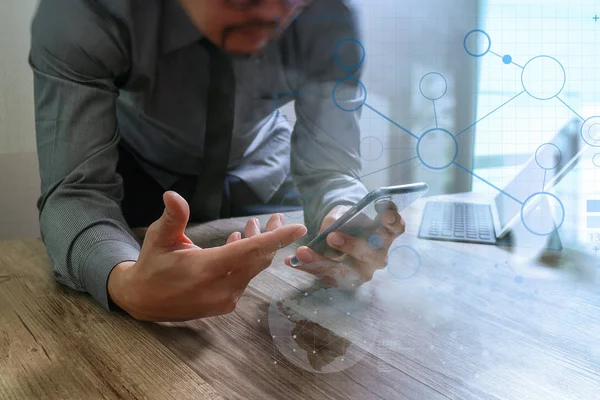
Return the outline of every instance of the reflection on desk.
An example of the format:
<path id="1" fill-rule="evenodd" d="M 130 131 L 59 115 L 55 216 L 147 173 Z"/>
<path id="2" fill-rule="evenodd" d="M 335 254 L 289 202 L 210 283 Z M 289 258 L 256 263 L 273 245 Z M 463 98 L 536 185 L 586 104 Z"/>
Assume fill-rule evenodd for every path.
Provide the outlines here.
<path id="1" fill-rule="evenodd" d="M 44 248 L 39 240 L 0 243 L 0 398 L 116 398 L 349 399 L 524 399 L 596 399 L 600 390 L 600 289 L 594 264 L 598 259 L 569 248 L 560 253 L 542 257 L 529 251 L 492 246 L 426 241 L 416 237 L 423 201 L 403 213 L 409 230 L 394 243 L 394 264 L 376 274 L 374 279 L 355 292 L 327 288 L 310 275 L 284 266 L 283 259 L 294 251 L 293 245 L 279 252 L 272 266 L 252 281 L 233 314 L 182 323 L 141 323 L 121 314 L 107 314 L 86 295 L 73 292 L 54 282 Z M 230 219 L 189 227 L 187 235 L 203 247 L 223 244 L 230 232 L 243 228 L 245 219 Z"/>

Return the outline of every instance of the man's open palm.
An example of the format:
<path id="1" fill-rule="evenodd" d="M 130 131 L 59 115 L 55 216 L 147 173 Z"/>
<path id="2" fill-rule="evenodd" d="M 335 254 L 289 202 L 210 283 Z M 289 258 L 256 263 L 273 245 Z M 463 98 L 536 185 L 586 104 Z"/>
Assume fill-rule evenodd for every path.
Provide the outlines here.
<path id="1" fill-rule="evenodd" d="M 267 223 L 267 232 L 261 234 L 258 219 L 249 220 L 244 231 L 245 238 L 238 232 L 232 234 L 224 246 L 206 249 L 196 246 L 184 233 L 190 214 L 188 203 L 176 192 L 166 192 L 164 196 L 165 210 L 162 216 L 148 228 L 138 261 L 134 263 L 124 263 L 117 265 L 109 277 L 108 288 L 112 300 L 136 319 L 154 321 L 177 321 L 194 319 L 228 313 L 234 310 L 238 301 L 251 279 L 270 265 L 277 250 L 290 244 L 305 235 L 307 231 L 303 225 L 297 224 L 284 226 L 282 214 L 274 214 Z"/>

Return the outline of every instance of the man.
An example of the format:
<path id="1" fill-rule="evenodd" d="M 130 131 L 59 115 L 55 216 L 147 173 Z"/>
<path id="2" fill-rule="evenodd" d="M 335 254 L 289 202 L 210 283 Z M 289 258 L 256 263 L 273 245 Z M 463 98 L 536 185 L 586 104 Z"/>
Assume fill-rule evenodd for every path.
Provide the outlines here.
<path id="1" fill-rule="evenodd" d="M 187 223 L 275 211 L 294 205 L 291 179 L 304 196 L 305 220 L 312 235 L 327 226 L 367 192 L 357 178 L 360 168 L 358 114 L 333 109 L 333 98 L 349 107 L 361 100 L 356 80 L 344 80 L 333 93 L 334 84 L 348 77 L 360 78 L 360 68 L 348 70 L 339 66 L 360 65 L 361 51 L 357 45 L 335 50 L 342 39 L 359 37 L 354 11 L 344 0 L 246 0 L 42 0 L 32 25 L 30 64 L 34 72 L 37 137 L 42 194 L 38 202 L 42 237 L 53 265 L 55 279 L 69 287 L 90 293 L 107 310 L 122 309 L 139 320 L 185 320 L 231 312 L 251 279 L 271 263 L 275 251 L 307 234 L 304 225 L 284 225 L 281 213 L 272 216 L 262 234 L 255 218 L 248 221 L 244 234 L 234 233 L 223 247 L 199 249 L 183 234 Z M 397 212 L 390 210 L 381 215 L 383 248 L 371 249 L 366 242 L 334 232 L 328 240 L 331 246 L 346 254 L 344 260 L 367 281 L 376 269 L 384 267 L 388 246 L 405 228 Z M 297 255 L 307 266 L 301 268 L 320 274 L 343 266 L 302 247 Z M 276 108 L 295 98 L 298 121 L 291 136 Z M 293 21 L 301 11 L 340 16 L 333 25 Z M 150 225 L 141 249 L 130 228 Z"/>

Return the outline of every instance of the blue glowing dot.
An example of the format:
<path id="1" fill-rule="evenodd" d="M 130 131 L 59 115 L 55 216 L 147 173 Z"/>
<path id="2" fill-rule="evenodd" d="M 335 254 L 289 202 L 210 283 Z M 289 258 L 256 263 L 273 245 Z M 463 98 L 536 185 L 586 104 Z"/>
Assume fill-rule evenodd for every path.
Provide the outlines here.
<path id="1" fill-rule="evenodd" d="M 514 280 L 516 284 L 522 284 L 524 279 L 523 278 L 522 276 L 516 276 Z"/>
<path id="2" fill-rule="evenodd" d="M 384 244 L 383 242 L 383 238 L 379 235 L 378 234 L 374 234 L 370 236 L 368 241 L 371 248 L 377 250 L 382 248 Z"/>
<path id="3" fill-rule="evenodd" d="M 504 55 L 502 58 L 503 63 L 506 64 L 510 64 L 512 61 L 512 57 L 509 55 Z"/>

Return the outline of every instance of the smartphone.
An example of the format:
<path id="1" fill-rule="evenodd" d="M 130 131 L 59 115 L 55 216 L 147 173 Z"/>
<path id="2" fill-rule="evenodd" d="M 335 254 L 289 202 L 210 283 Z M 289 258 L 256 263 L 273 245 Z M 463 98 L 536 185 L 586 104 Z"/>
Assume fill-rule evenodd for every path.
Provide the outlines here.
<path id="1" fill-rule="evenodd" d="M 332 248 L 326 243 L 326 239 L 329 234 L 336 231 L 342 232 L 352 236 L 368 239 L 382 226 L 378 215 L 388 209 L 394 209 L 399 212 L 405 209 L 412 203 L 428 192 L 429 186 L 424 182 L 397 186 L 383 187 L 373 191 L 368 194 L 345 213 L 326 229 L 308 243 L 307 247 L 320 254 L 330 258 L 343 255 L 337 250 Z M 290 262 L 294 267 L 302 264 L 295 255 Z"/>

